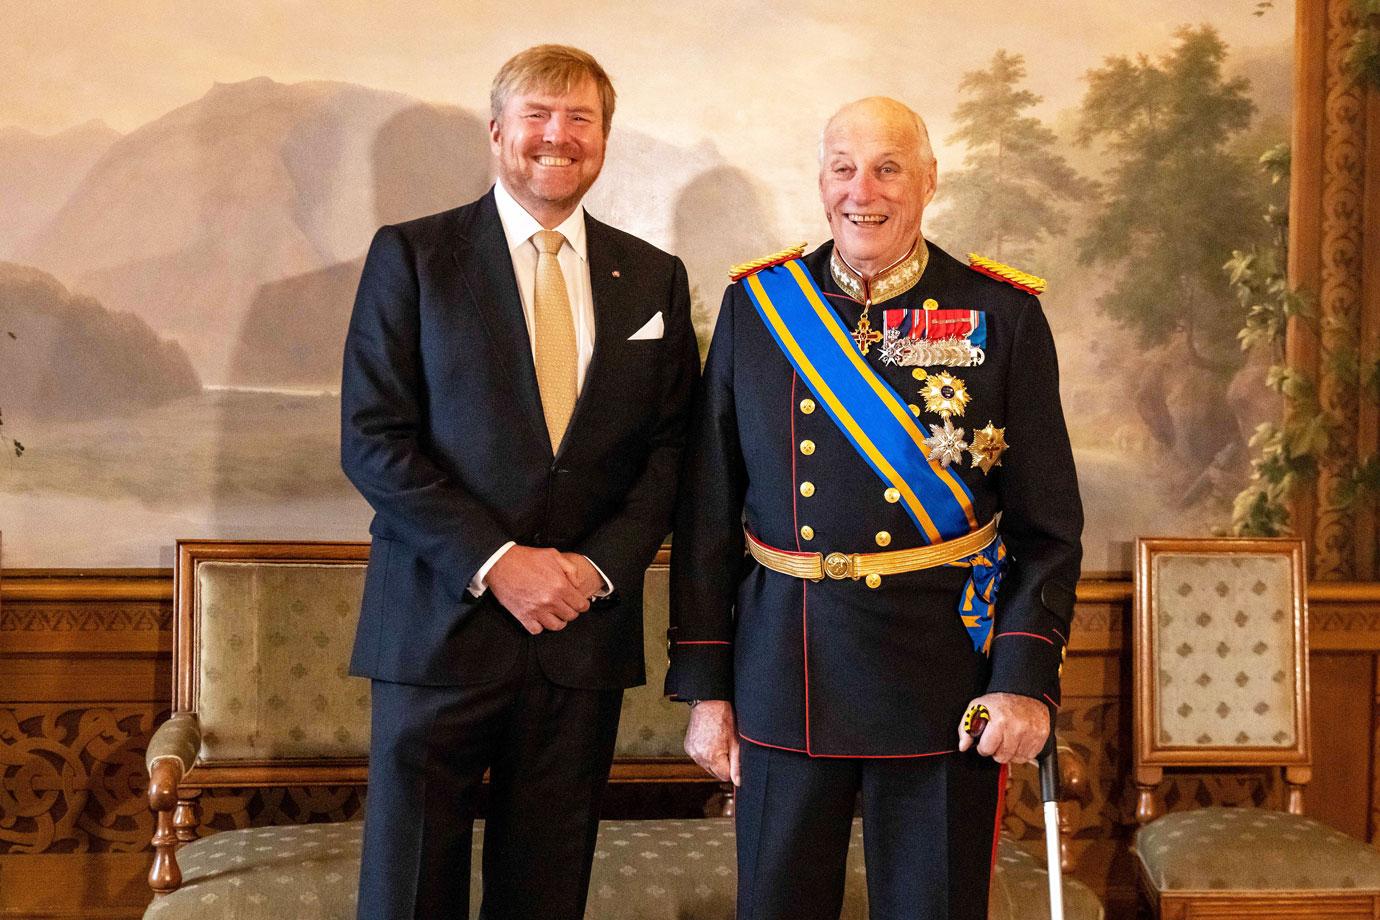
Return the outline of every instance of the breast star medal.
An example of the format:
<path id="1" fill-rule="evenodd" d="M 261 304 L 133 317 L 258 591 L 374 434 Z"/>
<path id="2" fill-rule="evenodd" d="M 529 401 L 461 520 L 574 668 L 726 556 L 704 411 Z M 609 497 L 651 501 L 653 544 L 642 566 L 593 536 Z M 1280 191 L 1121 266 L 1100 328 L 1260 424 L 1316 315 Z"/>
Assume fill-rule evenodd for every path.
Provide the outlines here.
<path id="1" fill-rule="evenodd" d="M 929 449 L 928 458 L 931 462 L 937 462 L 945 469 L 955 462 L 961 464 L 963 451 L 970 445 L 963 439 L 964 429 L 954 427 L 950 419 L 946 416 L 941 424 L 929 424 L 931 435 L 923 441 Z"/>
<path id="2" fill-rule="evenodd" d="M 935 413 L 946 419 L 952 416 L 962 416 L 970 397 L 963 380 L 945 372 L 929 373 L 919 392 L 923 399 L 927 411 Z"/>
<path id="3" fill-rule="evenodd" d="M 993 467 L 1001 465 L 1001 457 L 1008 446 L 1004 439 L 1004 428 L 996 428 L 990 421 L 984 428 L 975 432 L 970 449 L 972 468 L 981 468 L 984 474 L 988 474 Z"/>

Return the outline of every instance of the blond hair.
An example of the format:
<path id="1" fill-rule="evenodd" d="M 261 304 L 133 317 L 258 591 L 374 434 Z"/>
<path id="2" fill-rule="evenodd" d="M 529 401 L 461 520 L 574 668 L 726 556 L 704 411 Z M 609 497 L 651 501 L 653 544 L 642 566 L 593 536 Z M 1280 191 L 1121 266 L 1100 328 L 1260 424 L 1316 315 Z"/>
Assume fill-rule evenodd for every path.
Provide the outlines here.
<path id="1" fill-rule="evenodd" d="M 536 90 L 559 93 L 567 93 L 586 77 L 595 83 L 601 104 L 603 133 L 607 136 L 610 129 L 617 96 L 608 75 L 593 56 L 582 50 L 569 46 L 553 44 L 544 44 L 531 47 L 510 58 L 495 75 L 490 92 L 491 116 L 495 121 L 499 120 L 508 101 L 514 94 Z"/>

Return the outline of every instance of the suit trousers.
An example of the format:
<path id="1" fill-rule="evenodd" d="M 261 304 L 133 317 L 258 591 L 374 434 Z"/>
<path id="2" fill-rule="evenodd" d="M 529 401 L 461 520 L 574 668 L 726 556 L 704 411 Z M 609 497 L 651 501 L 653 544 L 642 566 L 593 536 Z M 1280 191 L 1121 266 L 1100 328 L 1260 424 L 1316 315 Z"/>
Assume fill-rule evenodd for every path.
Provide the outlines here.
<path id="1" fill-rule="evenodd" d="M 870 920 L 981 920 L 987 916 L 987 898 L 993 852 L 1000 767 L 972 751 L 917 758 L 812 758 L 804 753 L 767 747 L 744 741 L 741 750 L 742 783 L 736 798 L 739 883 L 737 920 L 837 920 L 842 908 L 847 857 L 857 797 L 860 792 Z"/>
<path id="2" fill-rule="evenodd" d="M 473 825 L 477 797 L 486 768 L 490 773 L 490 796 L 484 833 L 482 920 L 582 920 L 597 833 L 600 801 L 611 765 L 623 691 L 561 688 L 548 680 L 535 656 L 538 637 L 529 637 L 513 668 L 498 680 L 463 686 L 419 686 L 375 680 L 372 684 L 371 754 L 358 908 L 359 920 L 468 920 Z"/>

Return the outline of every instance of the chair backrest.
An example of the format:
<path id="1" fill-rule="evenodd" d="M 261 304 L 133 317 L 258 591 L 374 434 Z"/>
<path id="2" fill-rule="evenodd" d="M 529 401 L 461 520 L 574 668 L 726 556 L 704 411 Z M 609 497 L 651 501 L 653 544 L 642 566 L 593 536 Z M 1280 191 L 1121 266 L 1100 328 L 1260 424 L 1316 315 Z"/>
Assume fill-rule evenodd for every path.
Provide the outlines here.
<path id="1" fill-rule="evenodd" d="M 346 673 L 369 551 L 366 543 L 208 541 L 178 541 L 175 574 L 174 711 L 196 711 L 204 738 L 196 767 L 184 779 L 187 786 L 350 784 L 364 780 L 370 733 L 369 683 Z"/>
<path id="2" fill-rule="evenodd" d="M 1306 782 L 1310 759 L 1304 545 L 1296 539 L 1208 538 L 1142 538 L 1137 541 L 1133 686 L 1135 765 L 1143 806 L 1155 811 L 1144 793 L 1160 780 L 1164 767 L 1269 766 L 1286 768 L 1291 810 L 1302 804 L 1295 786 Z"/>
<path id="3" fill-rule="evenodd" d="M 367 542 L 189 541 L 178 542 L 175 573 L 174 712 L 196 711 L 204 738 L 197 765 L 182 783 L 186 787 L 265 786 L 364 783 L 369 743 L 369 683 L 347 673 L 369 551 Z M 647 684 L 625 692 L 613 774 L 614 780 L 703 779 L 705 774 L 685 757 L 682 746 L 688 708 L 666 701 L 661 693 L 667 665 L 665 638 L 668 620 L 668 560 L 663 552 L 648 570 L 644 600 Z"/>

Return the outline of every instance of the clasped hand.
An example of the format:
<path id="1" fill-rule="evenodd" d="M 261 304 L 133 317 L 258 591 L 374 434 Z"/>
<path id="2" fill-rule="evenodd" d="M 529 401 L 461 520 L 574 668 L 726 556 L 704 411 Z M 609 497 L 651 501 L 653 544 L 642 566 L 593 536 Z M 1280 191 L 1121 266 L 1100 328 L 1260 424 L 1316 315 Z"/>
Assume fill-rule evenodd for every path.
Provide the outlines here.
<path id="1" fill-rule="evenodd" d="M 559 631 L 589 609 L 591 599 L 605 588 L 603 579 L 590 561 L 582 555 L 543 548 L 515 545 L 508 549 L 494 564 L 487 574 L 486 585 L 496 598 L 522 625 L 531 634 L 536 635 L 546 630 Z"/>

